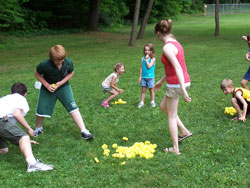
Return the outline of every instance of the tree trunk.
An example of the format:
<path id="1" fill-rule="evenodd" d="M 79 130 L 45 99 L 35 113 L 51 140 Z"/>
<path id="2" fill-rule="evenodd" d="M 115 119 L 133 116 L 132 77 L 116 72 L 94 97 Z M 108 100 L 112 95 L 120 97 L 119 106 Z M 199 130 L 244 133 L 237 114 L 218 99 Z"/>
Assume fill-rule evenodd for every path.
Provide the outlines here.
<path id="1" fill-rule="evenodd" d="M 216 0 L 215 9 L 215 31 L 214 36 L 219 36 L 219 0 Z"/>
<path id="2" fill-rule="evenodd" d="M 138 34 L 137 39 L 142 39 L 144 33 L 148 20 L 149 17 L 152 9 L 152 7 L 154 0 L 149 0 L 147 9 L 144 16 L 140 29 Z"/>
<path id="3" fill-rule="evenodd" d="M 88 29 L 91 31 L 99 31 L 98 24 L 99 12 L 100 0 L 90 0 L 89 9 L 88 24 Z"/>
<path id="4" fill-rule="evenodd" d="M 136 0 L 136 4 L 135 9 L 133 20 L 132 28 L 129 44 L 129 46 L 133 46 L 136 39 L 136 30 L 137 28 L 139 15 L 140 7 L 141 0 Z"/>

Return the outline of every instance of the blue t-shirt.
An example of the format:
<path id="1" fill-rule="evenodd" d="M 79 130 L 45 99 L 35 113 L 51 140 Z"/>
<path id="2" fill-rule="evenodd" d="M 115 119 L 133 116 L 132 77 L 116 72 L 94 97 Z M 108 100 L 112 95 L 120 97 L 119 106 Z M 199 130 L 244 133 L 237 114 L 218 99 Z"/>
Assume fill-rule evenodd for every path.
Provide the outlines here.
<path id="1" fill-rule="evenodd" d="M 155 70 L 155 64 L 149 69 L 146 64 L 146 62 L 145 57 L 143 57 L 142 68 L 142 78 L 154 78 L 155 76 L 155 72 L 154 74 Z M 151 58 L 150 57 L 148 61 L 149 63 L 151 62 Z"/>

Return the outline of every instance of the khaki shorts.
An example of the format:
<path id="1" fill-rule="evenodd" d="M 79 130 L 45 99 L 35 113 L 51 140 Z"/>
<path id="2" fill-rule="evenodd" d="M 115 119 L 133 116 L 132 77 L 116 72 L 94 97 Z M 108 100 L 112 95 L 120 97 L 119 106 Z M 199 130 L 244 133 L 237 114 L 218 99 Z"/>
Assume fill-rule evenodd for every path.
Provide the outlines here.
<path id="1" fill-rule="evenodd" d="M 23 136 L 27 136 L 27 134 L 19 127 L 14 122 L 9 119 L 6 121 L 2 119 L 0 119 L 0 149 L 8 148 L 6 141 L 7 140 L 16 145 L 19 145 L 19 141 Z"/>
<path id="2" fill-rule="evenodd" d="M 178 96 L 182 96 L 183 94 L 180 88 L 167 87 L 166 90 L 166 95 L 167 97 L 176 99 L 180 97 Z M 186 89 L 187 90 L 191 87 L 189 86 L 187 86 Z"/>

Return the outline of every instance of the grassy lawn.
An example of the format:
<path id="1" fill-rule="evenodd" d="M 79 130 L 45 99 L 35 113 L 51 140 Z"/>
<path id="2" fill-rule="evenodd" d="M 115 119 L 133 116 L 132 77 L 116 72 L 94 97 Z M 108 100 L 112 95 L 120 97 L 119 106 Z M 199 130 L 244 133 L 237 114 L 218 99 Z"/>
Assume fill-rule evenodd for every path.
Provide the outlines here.
<path id="1" fill-rule="evenodd" d="M 1 161 L 0 170 L 0 187 L 116 187 L 127 188 L 156 187 L 250 187 L 249 163 L 250 155 L 250 119 L 243 123 L 231 121 L 231 116 L 224 114 L 224 107 L 232 106 L 230 102 L 231 96 L 225 96 L 219 86 L 223 78 L 231 78 L 236 86 L 240 86 L 240 82 L 250 65 L 244 60 L 244 56 L 247 51 L 247 44 L 240 37 L 249 33 L 249 15 L 229 15 L 220 17 L 220 37 L 214 37 L 214 17 L 209 17 L 185 15 L 173 22 L 173 33 L 184 47 L 186 62 L 191 79 L 191 87 L 189 91 L 193 101 L 187 105 L 182 98 L 179 104 L 179 116 L 194 135 L 180 145 L 181 156 L 163 153 L 163 149 L 172 145 L 168 129 L 167 117 L 159 109 L 159 104 L 165 92 L 165 86 L 156 95 L 157 108 L 151 109 L 150 104 L 149 91 L 147 93 L 144 107 L 140 109 L 136 108 L 139 101 L 141 88 L 138 83 L 140 63 L 143 47 L 146 43 L 151 42 L 155 45 L 156 53 L 156 81 L 164 75 L 163 66 L 160 61 L 162 44 L 153 34 L 154 25 L 148 25 L 144 39 L 137 41 L 134 47 L 129 47 L 130 28 L 126 28 L 118 33 L 104 33 L 106 32 L 42 36 L 27 38 L 21 38 L 7 37 L 6 48 L 0 50 L 0 96 L 10 93 L 10 86 L 15 82 L 20 81 L 26 84 L 28 88 L 27 100 L 30 106 L 30 111 L 26 117 L 31 126 L 35 128 L 35 110 L 39 91 L 34 88 L 35 77 L 34 71 L 37 64 L 48 57 L 49 48 L 56 44 L 61 44 L 66 48 L 69 58 L 73 60 L 75 68 L 75 74 L 70 81 L 76 101 L 79 107 L 86 125 L 96 137 L 92 142 L 82 140 L 78 129 L 61 104 L 57 102 L 52 118 L 44 120 L 44 134 L 34 139 L 41 144 L 33 147 L 35 157 L 44 161 L 55 165 L 55 170 L 50 172 L 26 173 L 25 160 L 16 146 L 9 144 L 9 154 L 0 156 Z M 104 78 L 113 71 L 113 65 L 118 62 L 124 62 L 127 71 L 121 76 L 118 86 L 126 91 L 119 97 L 128 102 L 126 105 L 114 105 L 108 109 L 102 108 L 100 104 L 105 96 L 100 89 L 100 85 Z M 143 158 L 129 159 L 120 159 L 104 156 L 101 146 L 106 143 L 114 154 L 111 144 L 116 143 L 123 146 L 131 146 L 136 142 L 143 142 L 147 140 L 158 146 L 154 158 L 148 160 Z M 129 137 L 127 143 L 122 140 L 123 136 Z M 94 157 L 99 159 L 100 163 L 95 163 Z M 126 161 L 126 165 L 120 165 L 122 161 Z"/>

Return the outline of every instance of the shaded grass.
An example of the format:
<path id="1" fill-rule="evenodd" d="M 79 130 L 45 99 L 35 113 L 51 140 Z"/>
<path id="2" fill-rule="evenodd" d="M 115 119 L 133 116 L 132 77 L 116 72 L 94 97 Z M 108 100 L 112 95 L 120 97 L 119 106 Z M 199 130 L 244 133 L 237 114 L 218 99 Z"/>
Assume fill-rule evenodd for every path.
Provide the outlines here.
<path id="1" fill-rule="evenodd" d="M 181 156 L 176 156 L 162 152 L 163 148 L 172 146 L 167 125 L 167 118 L 157 108 L 153 109 L 149 107 L 149 94 L 147 93 L 145 105 L 141 110 L 137 109 L 141 89 L 138 85 L 139 69 L 143 46 L 150 41 L 155 45 L 157 58 L 156 71 L 156 81 L 164 74 L 163 67 L 160 61 L 162 43 L 153 34 L 153 25 L 148 25 L 144 39 L 136 41 L 135 47 L 128 47 L 130 28 L 125 29 L 118 33 L 82 33 L 66 35 L 40 36 L 32 38 L 9 38 L 6 49 L 0 51 L 0 80 L 0 96 L 8 94 L 12 84 L 17 81 L 23 81 L 28 87 L 27 101 L 29 101 L 30 111 L 26 118 L 33 128 L 35 125 L 35 110 L 39 91 L 34 89 L 35 78 L 33 73 L 37 64 L 48 57 L 49 48 L 56 44 L 62 44 L 66 48 L 69 58 L 73 60 L 75 68 L 75 74 L 71 80 L 71 84 L 75 98 L 87 127 L 95 134 L 95 139 L 92 143 L 81 140 L 79 131 L 61 104 L 57 103 L 51 119 L 46 119 L 44 125 L 45 133 L 36 139 L 41 145 L 33 147 L 35 157 L 55 165 L 55 170 L 51 172 L 25 174 L 25 161 L 16 146 L 9 145 L 9 154 L 1 155 L 0 178 L 0 184 L 9 187 L 168 187 L 250 187 L 248 170 L 250 166 L 249 159 L 250 155 L 249 138 L 249 119 L 245 123 L 239 122 L 232 122 L 230 117 L 223 113 L 226 106 L 230 106 L 230 96 L 224 96 L 219 87 L 221 80 L 225 78 L 231 78 L 237 87 L 250 64 L 243 59 L 248 47 L 240 37 L 249 33 L 247 15 L 229 15 L 220 17 L 221 32 L 219 37 L 214 37 L 214 17 L 192 16 L 186 15 L 173 22 L 173 34 L 183 44 L 188 70 L 193 84 L 189 92 L 193 102 L 187 105 L 181 98 L 179 106 L 179 115 L 188 128 L 193 132 L 193 136 L 180 144 Z M 134 142 L 147 140 L 158 145 L 157 151 L 153 160 L 137 159 L 127 160 L 125 167 L 120 165 L 121 160 L 103 156 L 101 146 L 104 142 L 110 146 L 114 143 L 121 145 L 131 146 Z M 101 108 L 100 103 L 105 96 L 101 92 L 100 85 L 104 78 L 112 72 L 113 66 L 116 62 L 124 62 L 126 67 L 126 73 L 122 75 L 118 85 L 126 91 L 120 98 L 127 101 L 128 105 L 114 106 L 109 109 Z M 164 88 L 156 94 L 156 101 L 158 106 L 165 92 Z M 120 139 L 125 135 L 129 140 L 126 144 Z M 93 157 L 99 157 L 100 163 L 94 163 Z"/>

